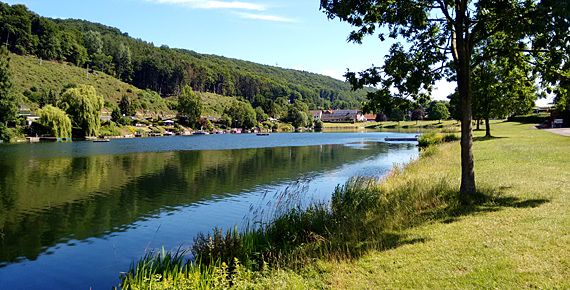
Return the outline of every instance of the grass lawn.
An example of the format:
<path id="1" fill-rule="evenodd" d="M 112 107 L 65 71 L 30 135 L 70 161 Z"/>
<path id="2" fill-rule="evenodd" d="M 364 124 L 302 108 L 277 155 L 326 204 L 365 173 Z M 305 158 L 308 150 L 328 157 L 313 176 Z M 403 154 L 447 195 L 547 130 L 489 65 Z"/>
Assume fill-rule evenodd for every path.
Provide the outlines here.
<path id="1" fill-rule="evenodd" d="M 368 252 L 356 259 L 335 261 L 325 259 L 317 262 L 318 269 L 309 272 L 318 273 L 329 287 L 340 289 L 570 289 L 570 138 L 543 131 L 530 129 L 530 125 L 497 121 L 492 123 L 493 139 L 483 139 L 484 131 L 475 132 L 474 152 L 477 186 L 500 195 L 492 204 L 477 206 L 471 211 L 434 219 L 430 222 L 399 232 L 401 236 L 400 243 L 391 249 Z M 409 170 L 430 170 L 433 178 L 448 177 L 453 187 L 459 188 L 460 176 L 460 145 L 456 143 L 443 145 L 441 152 L 418 163 L 419 169 L 413 168 Z"/>
<path id="2" fill-rule="evenodd" d="M 267 253 L 274 265 L 260 272 L 246 270 L 238 265 L 229 274 L 226 263 L 203 270 L 192 268 L 183 277 L 175 273 L 172 280 L 148 284 L 147 274 L 135 275 L 128 289 L 171 289 L 169 283 L 179 283 L 176 289 L 189 289 L 197 285 L 204 287 L 240 289 L 570 289 L 570 138 L 543 131 L 531 129 L 529 124 L 492 121 L 492 138 L 483 138 L 484 131 L 474 132 L 475 168 L 479 195 L 473 199 L 473 204 L 463 205 L 456 201 L 460 184 L 460 146 L 458 142 L 446 143 L 436 147 L 428 147 L 420 159 L 404 166 L 404 170 L 393 170 L 381 184 L 364 178 L 364 186 L 349 182 L 333 194 L 331 210 L 293 210 L 267 226 L 265 231 L 241 235 L 229 234 L 213 243 L 205 237 L 202 253 L 215 250 L 225 255 L 249 247 L 242 258 L 254 253 Z M 284 251 L 269 251 L 265 246 L 275 249 L 279 247 L 274 241 L 285 243 Z M 139 264 L 144 271 L 149 261 Z M 253 243 L 256 238 L 263 243 Z"/>

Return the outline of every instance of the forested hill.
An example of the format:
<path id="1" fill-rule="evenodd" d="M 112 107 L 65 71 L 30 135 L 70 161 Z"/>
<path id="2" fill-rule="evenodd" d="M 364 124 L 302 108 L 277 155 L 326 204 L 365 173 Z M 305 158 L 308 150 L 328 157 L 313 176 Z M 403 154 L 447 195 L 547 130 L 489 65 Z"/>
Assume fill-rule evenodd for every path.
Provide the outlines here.
<path id="1" fill-rule="evenodd" d="M 202 54 L 182 49 L 172 49 L 166 46 L 157 47 L 152 43 L 133 38 L 117 29 L 100 24 L 79 20 L 65 20 L 44 18 L 30 11 L 23 5 L 9 5 L 0 2 L 0 37 L 2 44 L 6 43 L 10 51 L 22 55 L 32 55 L 47 60 L 55 60 L 69 63 L 81 67 L 101 71 L 139 88 L 154 90 L 164 97 L 178 95 L 184 85 L 189 85 L 196 91 L 213 93 L 226 96 L 240 97 L 251 102 L 254 107 L 262 106 L 269 112 L 274 102 L 281 103 L 288 101 L 302 100 L 311 108 L 330 109 L 357 108 L 366 94 L 364 90 L 352 92 L 349 84 L 327 76 L 258 64 L 219 56 Z"/>

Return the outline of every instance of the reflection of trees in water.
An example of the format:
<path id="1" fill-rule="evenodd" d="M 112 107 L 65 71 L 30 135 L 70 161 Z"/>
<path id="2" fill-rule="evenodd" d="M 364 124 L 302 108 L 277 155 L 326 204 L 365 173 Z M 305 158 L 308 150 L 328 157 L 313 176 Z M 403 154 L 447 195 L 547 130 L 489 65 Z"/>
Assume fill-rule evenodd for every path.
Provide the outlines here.
<path id="1" fill-rule="evenodd" d="M 294 178 L 303 173 L 331 169 L 348 162 L 388 151 L 387 145 L 375 144 L 368 150 L 353 149 L 340 145 L 328 145 L 305 147 L 283 147 L 233 150 L 191 151 L 95 156 L 71 158 L 5 158 L 0 161 L 0 228 L 4 233 L 4 239 L 0 246 L 0 261 L 13 262 L 22 256 L 33 260 L 48 247 L 72 236 L 78 240 L 104 235 L 121 229 L 144 217 L 159 213 L 163 209 L 209 200 L 216 196 L 237 194 L 248 188 Z"/>

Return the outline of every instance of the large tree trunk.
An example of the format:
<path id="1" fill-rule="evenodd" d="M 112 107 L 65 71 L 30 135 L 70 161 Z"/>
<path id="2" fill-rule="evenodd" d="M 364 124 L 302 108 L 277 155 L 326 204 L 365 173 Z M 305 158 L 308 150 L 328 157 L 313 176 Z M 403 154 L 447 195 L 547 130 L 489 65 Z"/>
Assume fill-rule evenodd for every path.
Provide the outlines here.
<path id="1" fill-rule="evenodd" d="M 461 202 L 465 203 L 469 203 L 476 192 L 474 168 L 474 160 L 472 147 L 473 143 L 472 132 L 472 103 L 470 82 L 471 78 L 471 66 L 470 68 L 471 54 L 470 47 L 467 39 L 465 39 L 467 26 L 463 25 L 469 21 L 466 16 L 468 5 L 468 1 L 463 1 L 456 9 L 457 15 L 455 47 L 456 49 L 456 63 L 458 91 L 460 97 L 461 107 L 461 166 L 462 173 L 461 177 L 460 198 Z"/>

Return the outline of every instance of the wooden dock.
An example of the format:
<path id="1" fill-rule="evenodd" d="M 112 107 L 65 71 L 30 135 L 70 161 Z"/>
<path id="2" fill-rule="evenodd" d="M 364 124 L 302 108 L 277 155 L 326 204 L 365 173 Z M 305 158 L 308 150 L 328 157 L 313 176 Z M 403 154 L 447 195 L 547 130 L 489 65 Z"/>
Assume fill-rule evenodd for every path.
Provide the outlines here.
<path id="1" fill-rule="evenodd" d="M 389 141 L 406 142 L 416 142 L 418 141 L 418 137 L 387 137 L 386 136 L 385 141 Z"/>

